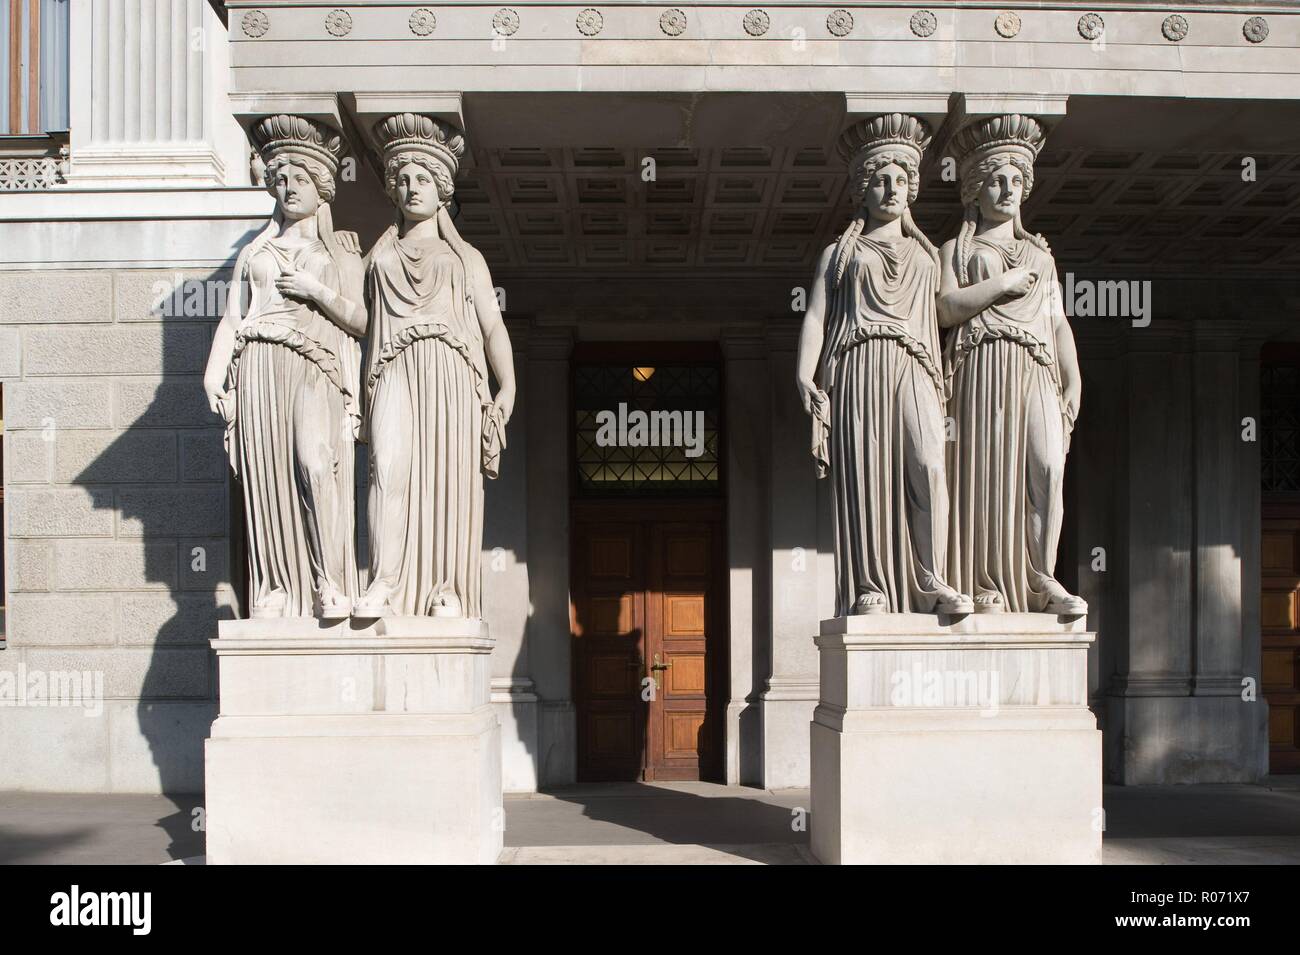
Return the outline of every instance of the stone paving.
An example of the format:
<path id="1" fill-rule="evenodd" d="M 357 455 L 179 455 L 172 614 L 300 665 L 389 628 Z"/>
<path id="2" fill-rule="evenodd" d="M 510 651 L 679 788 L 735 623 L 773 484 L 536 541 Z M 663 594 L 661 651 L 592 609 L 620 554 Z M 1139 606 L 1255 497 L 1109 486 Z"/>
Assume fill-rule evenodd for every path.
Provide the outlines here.
<path id="1" fill-rule="evenodd" d="M 769 791 L 704 783 L 620 784 L 568 787 L 543 794 L 507 796 L 504 864 L 807 864 L 815 862 L 807 851 L 808 790 Z M 1300 777 L 1273 777 L 1262 785 L 1108 787 L 1105 794 L 1107 817 L 1104 856 L 1106 864 L 1300 864 Z M 202 861 L 200 797 L 1 792 L 0 797 L 0 862 L 7 864 L 152 864 Z"/>

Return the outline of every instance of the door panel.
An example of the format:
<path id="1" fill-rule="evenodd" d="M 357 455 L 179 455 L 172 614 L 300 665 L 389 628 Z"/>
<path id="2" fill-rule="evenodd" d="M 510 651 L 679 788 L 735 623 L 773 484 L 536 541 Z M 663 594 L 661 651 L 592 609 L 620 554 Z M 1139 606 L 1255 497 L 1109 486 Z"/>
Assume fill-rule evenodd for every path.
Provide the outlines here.
<path id="1" fill-rule="evenodd" d="M 638 704 L 644 645 L 645 594 L 641 568 L 642 530 L 633 523 L 602 522 L 577 525 L 574 537 L 571 621 L 575 668 L 575 698 L 579 701 L 577 731 L 579 779 L 633 780 L 639 778 L 643 761 L 644 713 Z"/>
<path id="2" fill-rule="evenodd" d="M 1261 568 L 1262 692 L 1269 705 L 1270 772 L 1275 773 L 1300 773 L 1300 518 L 1269 518 L 1266 514 L 1261 527 Z"/>
<path id="3" fill-rule="evenodd" d="M 604 779 L 687 780 L 721 777 L 721 715 L 725 689 L 725 620 L 720 572 L 723 565 L 721 525 L 716 508 L 626 507 L 621 513 L 637 512 L 637 521 L 600 519 L 619 512 L 616 505 L 574 513 L 573 637 L 579 734 L 578 775 L 583 781 Z"/>

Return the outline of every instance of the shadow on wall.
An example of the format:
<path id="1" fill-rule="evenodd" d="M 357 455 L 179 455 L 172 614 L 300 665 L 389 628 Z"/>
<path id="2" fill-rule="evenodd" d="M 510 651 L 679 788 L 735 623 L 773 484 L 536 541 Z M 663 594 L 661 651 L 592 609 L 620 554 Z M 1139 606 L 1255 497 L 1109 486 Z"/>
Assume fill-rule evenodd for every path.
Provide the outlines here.
<path id="1" fill-rule="evenodd" d="M 152 320 L 160 326 L 161 352 L 148 379 L 120 381 L 118 414 L 131 421 L 72 482 L 92 492 L 98 505 L 117 511 L 115 537 L 122 543 L 139 542 L 147 590 L 120 594 L 116 655 L 149 652 L 137 703 L 138 732 L 149 748 L 161 792 L 173 794 L 203 791 L 204 742 L 217 712 L 214 656 L 207 642 L 217 636 L 217 620 L 235 617 L 239 574 L 231 572 L 243 543 L 231 540 L 239 511 L 222 444 L 223 429 L 208 409 L 201 380 L 213 329 L 224 309 L 230 269 L 203 273 L 141 272 L 156 284 L 151 294 Z M 189 837 L 193 819 L 179 810 L 162 822 L 175 844 Z M 113 788 L 141 789 L 148 786 L 137 774 L 128 781 L 114 778 Z M 247 232 L 231 252 L 232 258 L 257 232 Z M 129 741 L 115 737 L 113 758 Z M 171 599 L 159 600 L 161 590 Z"/>
<path id="2" fill-rule="evenodd" d="M 116 654 L 149 653 L 136 708 L 139 733 L 150 751 L 160 791 L 170 794 L 202 793 L 204 778 L 204 744 L 217 713 L 217 673 L 210 641 L 218 636 L 218 621 L 246 615 L 247 579 L 241 487 L 234 481 L 223 445 L 224 427 L 208 408 L 201 381 L 214 329 L 224 310 L 231 271 L 224 269 L 203 273 L 141 272 L 158 285 L 151 300 L 152 320 L 160 326 L 161 353 L 149 378 L 122 381 L 124 400 L 116 412 L 131 420 L 107 447 L 72 480 L 92 494 L 97 507 L 116 510 L 116 540 L 141 548 L 145 582 L 135 591 L 121 594 Z M 524 486 L 522 401 L 509 426 L 507 442 L 519 452 L 504 459 L 502 479 L 486 482 L 487 514 L 484 542 L 484 576 L 490 577 L 495 548 L 522 565 L 522 517 L 493 501 L 495 487 L 510 475 Z M 366 522 L 366 447 L 359 444 L 357 489 L 358 554 L 363 567 L 368 561 Z M 192 827 L 191 811 L 179 811 L 162 821 L 175 846 L 186 841 Z M 536 766 L 536 731 L 503 740 L 506 746 L 524 746 Z M 519 650 L 509 669 L 518 684 L 528 679 L 526 650 Z M 526 726 L 535 711 L 522 702 L 511 707 L 516 725 Z M 127 783 L 114 779 L 113 788 L 151 788 L 137 776 Z M 261 228 L 248 231 L 230 253 L 230 262 Z M 522 633 L 527 613 L 526 586 L 518 626 Z"/>

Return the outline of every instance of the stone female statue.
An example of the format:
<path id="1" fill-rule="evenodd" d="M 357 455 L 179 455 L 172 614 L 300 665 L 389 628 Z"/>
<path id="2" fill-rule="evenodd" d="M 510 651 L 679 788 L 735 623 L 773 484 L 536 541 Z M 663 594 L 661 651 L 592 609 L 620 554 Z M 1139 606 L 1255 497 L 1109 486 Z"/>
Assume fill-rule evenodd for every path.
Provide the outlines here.
<path id="1" fill-rule="evenodd" d="M 243 489 L 249 551 L 251 616 L 347 618 L 358 590 L 354 534 L 354 443 L 360 424 L 358 389 L 361 335 L 365 332 L 361 262 L 354 234 L 333 231 L 330 209 L 343 142 L 337 132 L 302 117 L 279 115 L 261 120 L 251 132 L 265 162 L 265 184 L 278 201 L 275 214 L 262 232 L 239 254 L 226 310 L 217 328 L 203 381 L 211 408 L 226 419 L 226 443 L 230 461 Z"/>
<path id="2" fill-rule="evenodd" d="M 356 609 L 355 616 L 414 615 L 481 617 L 480 564 L 483 522 L 483 476 L 495 477 L 515 393 L 512 353 L 486 262 L 458 233 L 447 210 L 458 165 L 465 148 L 462 135 L 438 119 L 403 113 L 380 122 L 374 133 L 384 148 L 386 189 L 397 206 L 398 222 L 383 234 L 367 258 L 366 286 L 372 320 L 365 380 L 371 477 L 368 518 L 371 546 L 371 584 Z M 494 399 L 489 390 L 488 365 L 500 386 Z"/>
<path id="3" fill-rule="evenodd" d="M 943 384 L 935 309 L 939 270 L 936 250 L 912 220 L 908 207 L 918 191 L 920 161 L 931 136 L 924 122 L 914 117 L 891 113 L 857 125 L 842 136 L 840 149 L 850 162 L 856 216 L 844 234 L 824 251 L 817 267 L 799 342 L 798 383 L 805 408 L 814 418 L 814 450 L 820 476 L 832 476 L 838 614 L 884 612 L 970 613 L 971 600 L 946 583 L 947 499 L 944 458 Z"/>
<path id="4" fill-rule="evenodd" d="M 1019 208 L 1033 187 L 1033 163 L 1046 138 L 1042 127 L 1031 116 L 1005 115 L 978 121 L 958 132 L 951 147 L 958 164 L 965 217 L 957 238 L 944 244 L 942 285 L 938 305 L 940 324 L 952 329 L 945 357 L 956 437 L 948 452 L 952 505 L 950 545 L 952 581 L 973 594 L 977 611 L 1045 612 L 1069 615 L 1086 613 L 1086 602 L 1068 593 L 1053 575 L 1063 515 L 1062 479 L 1069 438 L 1079 406 L 1081 383 L 1074 343 L 1063 309 L 1055 262 L 1043 238 L 1024 231 Z"/>

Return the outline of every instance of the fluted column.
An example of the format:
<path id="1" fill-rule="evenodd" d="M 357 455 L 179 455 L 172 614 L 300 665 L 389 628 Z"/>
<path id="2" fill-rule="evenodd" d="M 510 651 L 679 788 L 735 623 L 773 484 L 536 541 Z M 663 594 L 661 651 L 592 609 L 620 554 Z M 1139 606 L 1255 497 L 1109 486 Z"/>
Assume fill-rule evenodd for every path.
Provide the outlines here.
<path id="1" fill-rule="evenodd" d="M 70 109 L 71 169 L 67 180 L 73 187 L 131 187 L 248 185 L 248 147 L 226 101 L 229 68 L 226 30 L 206 0 L 72 0 L 70 47 Z"/>

